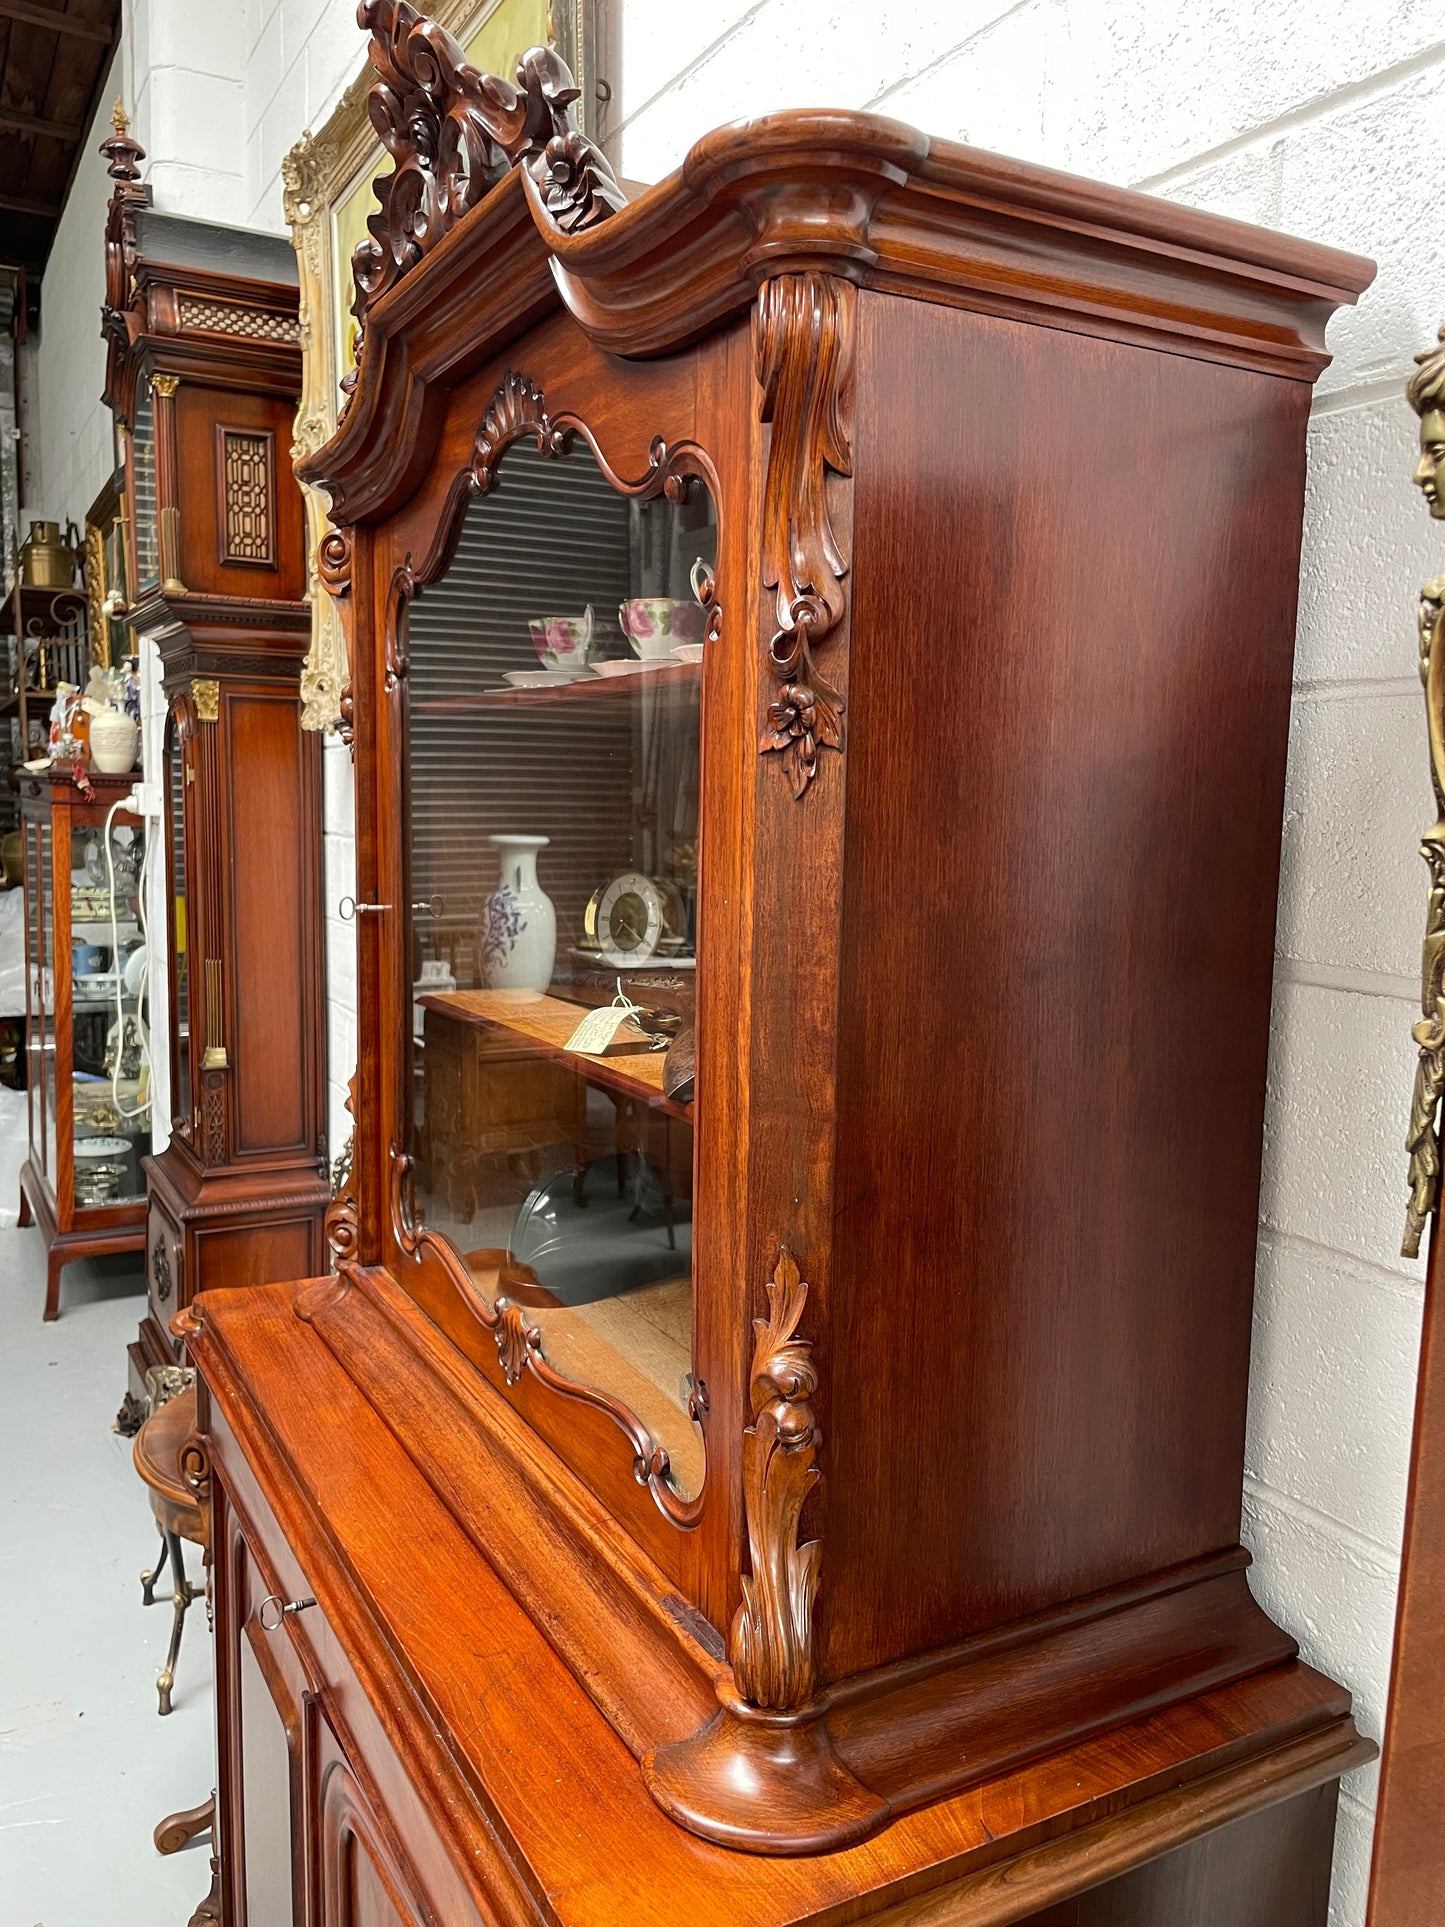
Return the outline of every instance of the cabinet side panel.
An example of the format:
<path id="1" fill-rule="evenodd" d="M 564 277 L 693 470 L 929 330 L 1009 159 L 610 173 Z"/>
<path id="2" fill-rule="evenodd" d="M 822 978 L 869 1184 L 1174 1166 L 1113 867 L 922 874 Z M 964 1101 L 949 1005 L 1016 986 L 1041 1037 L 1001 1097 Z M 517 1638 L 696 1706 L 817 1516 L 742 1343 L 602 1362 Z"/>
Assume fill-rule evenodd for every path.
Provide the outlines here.
<path id="1" fill-rule="evenodd" d="M 1085 337 L 864 294 L 860 322 L 833 1318 L 824 1599 L 826 1670 L 834 1675 L 937 1644 L 1237 1541 L 1273 944 L 1304 470 L 1306 385 Z"/>
<path id="2" fill-rule="evenodd" d="M 301 933 L 310 920 L 300 899 L 303 843 L 314 832 L 306 817 L 298 714 L 295 695 L 227 694 L 230 866 L 236 983 L 230 1002 L 243 1035 L 236 1040 L 234 1143 L 236 1154 L 308 1150 L 304 1068 L 313 1045 L 308 1028 L 310 1008 Z"/>
<path id="3" fill-rule="evenodd" d="M 199 1226 L 194 1233 L 198 1289 L 232 1288 L 304 1277 L 314 1265 L 316 1240 L 315 1231 L 317 1212 L 313 1210 L 285 1220 L 272 1213 L 257 1222 L 245 1222 L 213 1231 Z"/>

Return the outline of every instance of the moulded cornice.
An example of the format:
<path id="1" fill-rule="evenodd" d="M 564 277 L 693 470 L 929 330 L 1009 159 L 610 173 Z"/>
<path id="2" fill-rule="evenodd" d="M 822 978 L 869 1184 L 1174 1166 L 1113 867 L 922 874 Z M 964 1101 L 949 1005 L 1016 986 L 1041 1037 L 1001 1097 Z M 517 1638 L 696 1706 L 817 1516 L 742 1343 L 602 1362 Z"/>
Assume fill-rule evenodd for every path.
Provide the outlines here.
<path id="1" fill-rule="evenodd" d="M 730 124 L 704 136 L 673 175 L 585 233 L 566 235 L 554 224 L 525 168 L 507 175 L 426 257 L 368 309 L 365 357 L 355 397 L 334 438 L 301 466 L 302 478 L 330 492 L 336 521 L 373 521 L 404 502 L 429 460 L 440 395 L 561 303 L 601 350 L 630 358 L 673 353 L 746 311 L 767 279 L 810 269 L 874 288 L 1312 381 L 1326 363 L 1324 328 L 1335 307 L 1356 300 L 1375 272 L 1364 258 L 928 136 L 896 121 L 872 115 L 807 110 Z"/>

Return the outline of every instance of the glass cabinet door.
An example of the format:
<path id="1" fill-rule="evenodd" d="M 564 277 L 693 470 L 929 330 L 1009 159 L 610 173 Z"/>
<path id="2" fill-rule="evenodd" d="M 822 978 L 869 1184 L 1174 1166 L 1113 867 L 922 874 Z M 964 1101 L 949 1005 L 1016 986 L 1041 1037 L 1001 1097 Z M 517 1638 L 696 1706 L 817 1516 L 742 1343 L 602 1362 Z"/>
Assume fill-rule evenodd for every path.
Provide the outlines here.
<path id="1" fill-rule="evenodd" d="M 716 538 L 715 506 L 701 481 L 684 483 L 679 501 L 617 493 L 581 439 L 560 459 L 520 443 L 502 458 L 493 490 L 470 505 L 445 577 L 417 592 L 409 612 L 409 885 L 413 978 L 413 1182 L 418 1217 L 451 1240 L 483 1295 L 521 1307 L 549 1366 L 627 1408 L 669 1455 L 673 1485 L 688 1498 L 702 1482 L 702 1437 L 688 1410 L 692 1394 L 693 1024 L 697 990 L 701 675 Z"/>
<path id="2" fill-rule="evenodd" d="M 145 1018 L 146 948 L 139 914 L 145 849 L 143 827 L 132 819 L 116 819 L 107 831 L 104 819 L 89 823 L 73 818 L 70 838 L 71 1044 L 74 1204 L 80 1210 L 139 1200 L 145 1193 L 140 1161 L 150 1150 L 149 1052 Z"/>

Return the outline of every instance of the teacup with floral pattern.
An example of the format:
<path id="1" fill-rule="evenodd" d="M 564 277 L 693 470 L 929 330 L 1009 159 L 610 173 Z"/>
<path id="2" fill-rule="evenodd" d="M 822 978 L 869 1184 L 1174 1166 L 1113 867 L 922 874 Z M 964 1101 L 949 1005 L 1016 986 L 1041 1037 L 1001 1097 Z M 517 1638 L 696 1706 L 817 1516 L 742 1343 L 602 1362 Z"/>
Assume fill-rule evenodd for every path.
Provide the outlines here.
<path id="1" fill-rule="evenodd" d="M 593 609 L 590 603 L 582 616 L 554 616 L 529 620 L 528 628 L 541 663 L 548 670 L 580 670 L 585 667 L 593 639 Z"/>
<path id="2" fill-rule="evenodd" d="M 702 640 L 706 613 L 696 600 L 661 597 L 639 597 L 622 603 L 619 608 L 619 620 L 635 655 L 645 660 L 669 657 L 678 644 L 693 643 Z"/>

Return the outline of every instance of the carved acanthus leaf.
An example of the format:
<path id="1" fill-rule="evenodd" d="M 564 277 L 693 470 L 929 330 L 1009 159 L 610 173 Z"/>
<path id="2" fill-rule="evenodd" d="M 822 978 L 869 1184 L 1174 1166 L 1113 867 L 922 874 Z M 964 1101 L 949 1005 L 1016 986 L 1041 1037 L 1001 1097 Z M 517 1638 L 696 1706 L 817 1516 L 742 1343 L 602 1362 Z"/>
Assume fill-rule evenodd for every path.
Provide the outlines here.
<path id="1" fill-rule="evenodd" d="M 532 1352 L 541 1352 L 542 1339 L 540 1331 L 525 1315 L 519 1306 L 504 1296 L 497 1299 L 495 1305 L 497 1316 L 494 1336 L 504 1376 L 508 1385 L 514 1385 L 525 1370 Z"/>
<path id="2" fill-rule="evenodd" d="M 573 438 L 571 428 L 557 427 L 547 413 L 542 392 L 530 378 L 510 369 L 493 395 L 485 413 L 474 444 L 470 473 L 473 486 L 482 493 L 494 486 L 497 462 L 511 445 L 529 434 L 542 454 L 557 456 L 565 454 Z"/>
<path id="3" fill-rule="evenodd" d="M 829 475 L 852 475 L 847 425 L 851 402 L 856 291 L 851 284 L 812 271 L 768 280 L 759 295 L 755 343 L 762 418 L 772 424 L 762 519 L 763 581 L 774 592 L 776 629 L 769 647 L 769 664 L 780 690 L 768 710 L 759 750 L 781 753 L 795 797 L 801 797 L 815 776 L 822 748 L 842 749 L 844 697 L 816 668 L 813 652 L 844 616 L 847 561 L 834 530 L 829 499 Z"/>
<path id="4" fill-rule="evenodd" d="M 821 1553 L 819 1540 L 799 1544 L 799 1522 L 804 1503 L 821 1478 L 815 1462 L 822 1438 L 810 1403 L 817 1384 L 810 1343 L 795 1334 L 810 1289 L 786 1247 L 768 1284 L 769 1317 L 754 1322 L 755 1342 L 750 1393 L 754 1424 L 744 1434 L 743 1473 L 751 1572 L 742 1579 L 742 1600 L 731 1627 L 729 1655 L 739 1693 L 756 1706 L 779 1710 L 799 1706 L 811 1699 L 815 1680 L 812 1621 Z"/>
<path id="5" fill-rule="evenodd" d="M 471 67 L 455 38 L 403 0 L 362 0 L 357 19 L 372 34 L 369 56 L 378 76 L 368 99 L 369 117 L 397 166 L 377 183 L 378 207 L 368 220 L 369 239 L 360 244 L 353 259 L 356 317 L 420 261 L 512 167 L 525 166 L 546 212 L 559 228 L 572 233 L 601 219 L 625 203 L 603 154 L 578 129 L 571 109 L 580 94 L 566 65 L 549 47 L 534 48 L 522 56 L 515 71 L 516 86 Z"/>

